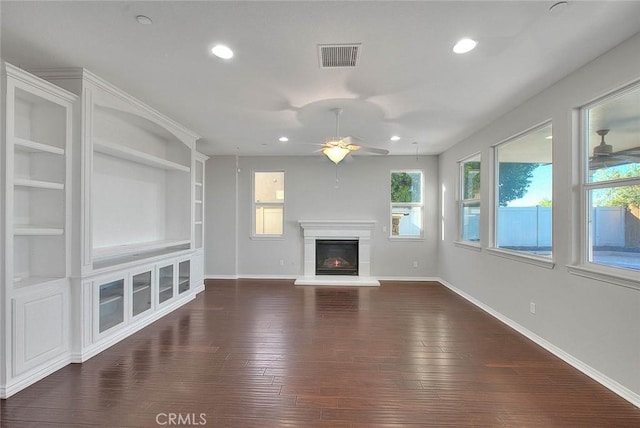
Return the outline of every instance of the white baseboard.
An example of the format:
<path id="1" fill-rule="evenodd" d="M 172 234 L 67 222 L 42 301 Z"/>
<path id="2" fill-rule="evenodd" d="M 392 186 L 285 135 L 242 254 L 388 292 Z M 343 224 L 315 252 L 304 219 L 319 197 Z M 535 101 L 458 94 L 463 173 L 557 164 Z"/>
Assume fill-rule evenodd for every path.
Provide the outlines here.
<path id="1" fill-rule="evenodd" d="M 30 370 L 23 375 L 10 380 L 6 385 L 0 387 L 0 399 L 6 399 L 14 394 L 59 370 L 71 363 L 71 358 L 69 354 L 65 352 L 66 353 L 38 369 Z"/>
<path id="2" fill-rule="evenodd" d="M 205 275 L 205 279 L 220 279 L 224 280 L 247 279 L 284 279 L 282 280 L 296 279 L 300 277 L 300 275 L 257 275 L 253 274 L 241 275 L 219 275 L 209 274 Z M 418 277 L 396 276 L 376 276 L 376 280 L 397 281 L 403 281 L 407 282 L 420 281 L 435 281 L 439 282 L 441 281 L 439 277 Z"/>
<path id="3" fill-rule="evenodd" d="M 233 280 L 238 279 L 238 276 L 236 275 L 221 275 L 207 274 L 206 276 L 205 274 L 205 279 L 214 279 L 229 280 Z"/>
<path id="4" fill-rule="evenodd" d="M 381 281 L 387 281 L 410 282 L 439 282 L 441 281 L 439 277 L 418 277 L 396 276 L 398 277 L 392 276 L 378 276 L 377 279 Z"/>
<path id="5" fill-rule="evenodd" d="M 634 392 L 573 356 L 555 345 L 512 320 L 444 280 L 440 278 L 437 280 L 446 287 L 518 332 L 564 361 L 586 375 L 637 407 L 640 407 L 640 395 Z"/>

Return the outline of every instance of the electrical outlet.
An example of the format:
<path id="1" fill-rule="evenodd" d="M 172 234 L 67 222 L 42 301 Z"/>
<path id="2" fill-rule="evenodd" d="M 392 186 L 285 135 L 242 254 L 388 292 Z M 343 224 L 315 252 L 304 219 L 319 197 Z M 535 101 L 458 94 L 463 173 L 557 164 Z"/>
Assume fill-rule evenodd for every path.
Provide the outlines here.
<path id="1" fill-rule="evenodd" d="M 536 306 L 535 302 L 530 302 L 530 312 L 531 314 L 535 314 L 536 312 Z"/>
<path id="2" fill-rule="evenodd" d="M 282 259 L 281 258 L 279 262 L 280 266 L 284 266 L 284 260 Z"/>
<path id="3" fill-rule="evenodd" d="M 387 231 L 387 226 L 383 226 L 382 229 L 383 233 L 386 233 Z"/>
<path id="4" fill-rule="evenodd" d="M 418 268 L 418 263 L 417 261 L 413 261 L 413 268 Z"/>

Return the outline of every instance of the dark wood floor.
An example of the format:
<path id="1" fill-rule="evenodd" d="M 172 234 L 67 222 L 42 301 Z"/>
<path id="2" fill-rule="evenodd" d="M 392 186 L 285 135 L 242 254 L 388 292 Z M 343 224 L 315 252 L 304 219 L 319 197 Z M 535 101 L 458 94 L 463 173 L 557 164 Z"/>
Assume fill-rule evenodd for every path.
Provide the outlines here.
<path id="1" fill-rule="evenodd" d="M 68 366 L 1 403 L 1 427 L 95 426 L 128 427 L 180 426 L 243 427 L 319 426 L 342 427 L 400 426 L 579 427 L 640 427 L 640 410 L 472 305 L 437 283 L 385 283 L 379 288 L 332 288 L 294 287 L 291 281 L 209 281 L 205 292 L 193 302 L 83 364 Z"/>

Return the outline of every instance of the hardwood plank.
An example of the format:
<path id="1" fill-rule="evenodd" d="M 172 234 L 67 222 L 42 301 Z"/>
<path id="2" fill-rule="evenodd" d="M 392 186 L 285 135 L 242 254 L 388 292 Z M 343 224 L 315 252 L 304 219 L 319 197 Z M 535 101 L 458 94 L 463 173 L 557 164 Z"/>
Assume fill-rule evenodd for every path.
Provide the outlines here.
<path id="1" fill-rule="evenodd" d="M 157 427 L 157 416 L 170 413 L 193 417 L 204 415 L 207 426 L 224 427 L 446 427 L 481 426 L 492 427 L 640 427 L 640 410 L 435 282 L 385 282 L 377 289 L 295 287 L 289 280 L 207 280 L 206 292 L 190 303 L 84 363 L 71 365 L 0 403 L 1 427 Z"/>

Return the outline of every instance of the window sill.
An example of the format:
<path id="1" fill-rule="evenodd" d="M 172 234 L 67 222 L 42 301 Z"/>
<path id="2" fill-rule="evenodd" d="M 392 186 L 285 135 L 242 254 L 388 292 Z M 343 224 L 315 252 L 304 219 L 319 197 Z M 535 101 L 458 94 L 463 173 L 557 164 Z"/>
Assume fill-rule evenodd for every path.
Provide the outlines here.
<path id="1" fill-rule="evenodd" d="M 282 235 L 264 235 L 266 236 L 251 235 L 250 238 L 251 240 L 264 241 L 282 241 L 286 238 Z"/>
<path id="2" fill-rule="evenodd" d="M 471 241 L 454 241 L 454 245 L 458 247 L 475 251 L 480 252 L 482 249 L 480 244 L 479 243 L 475 243 Z"/>
<path id="3" fill-rule="evenodd" d="M 387 238 L 391 241 L 424 241 L 424 237 L 420 236 L 390 236 Z"/>
<path id="4" fill-rule="evenodd" d="M 553 269 L 555 265 L 555 261 L 549 258 L 541 257 L 533 255 L 508 251 L 496 248 L 488 248 L 487 251 L 492 255 L 501 257 L 516 261 L 522 262 L 549 269 Z"/>
<path id="5" fill-rule="evenodd" d="M 583 277 L 596 280 L 637 290 L 640 290 L 640 274 L 633 271 L 626 272 L 626 270 L 617 268 L 598 267 L 589 265 L 567 265 L 568 271 L 572 274 Z"/>

